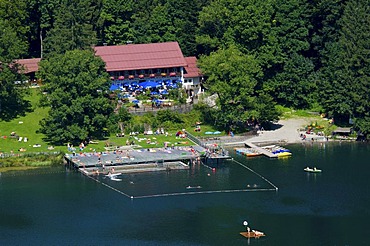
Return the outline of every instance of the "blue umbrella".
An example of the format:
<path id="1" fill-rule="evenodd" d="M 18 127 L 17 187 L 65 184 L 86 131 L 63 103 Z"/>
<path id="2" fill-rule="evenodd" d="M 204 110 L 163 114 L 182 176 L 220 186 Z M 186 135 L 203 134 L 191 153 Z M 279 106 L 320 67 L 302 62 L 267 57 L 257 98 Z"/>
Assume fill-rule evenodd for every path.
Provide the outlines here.
<path id="1" fill-rule="evenodd" d="M 139 100 L 133 100 L 132 103 L 137 104 L 139 103 Z"/>
<path id="2" fill-rule="evenodd" d="M 119 89 L 118 85 L 112 84 L 110 87 L 111 92 L 112 91 L 117 90 Z"/>
<path id="3" fill-rule="evenodd" d="M 153 81 L 144 81 L 146 82 L 142 82 L 138 84 L 145 89 L 148 88 L 153 88 L 157 86 L 159 84 Z"/>
<path id="4" fill-rule="evenodd" d="M 149 94 L 153 95 L 158 95 L 159 93 L 155 91 L 154 91 Z"/>
<path id="5" fill-rule="evenodd" d="M 163 96 L 164 95 L 168 94 L 168 91 L 166 90 L 164 90 L 160 92 Z"/>

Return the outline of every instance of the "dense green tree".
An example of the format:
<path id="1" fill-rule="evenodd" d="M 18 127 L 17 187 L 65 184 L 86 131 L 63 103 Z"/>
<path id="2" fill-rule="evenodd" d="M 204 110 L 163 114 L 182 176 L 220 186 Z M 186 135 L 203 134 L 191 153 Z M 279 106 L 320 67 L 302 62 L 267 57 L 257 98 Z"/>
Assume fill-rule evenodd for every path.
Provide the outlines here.
<path id="1" fill-rule="evenodd" d="M 197 51 L 196 36 L 198 26 L 197 24 L 199 12 L 201 11 L 203 7 L 208 5 L 212 1 L 208 0 L 193 0 L 190 5 L 188 0 L 166 0 L 171 21 L 171 24 L 174 28 L 175 38 L 174 40 L 178 41 L 180 45 L 182 51 L 185 56 L 192 56 L 197 55 Z"/>
<path id="2" fill-rule="evenodd" d="M 208 4 L 209 0 L 195 0 L 189 5 L 186 0 L 141 0 L 136 2 L 130 23 L 129 33 L 133 35 L 131 40 L 135 43 L 164 42 L 171 41 L 178 41 L 185 56 L 195 55 L 196 53 L 197 45 L 195 41 L 195 37 L 197 28 L 197 17 L 202 7 Z"/>
<path id="3" fill-rule="evenodd" d="M 199 65 L 202 71 L 208 78 L 205 85 L 209 92 L 217 94 L 217 109 L 215 112 L 215 119 L 217 119 L 217 125 L 225 129 L 238 124 L 253 120 L 257 121 L 262 120 L 273 120 L 277 119 L 277 114 L 269 112 L 268 115 L 264 115 L 265 112 L 262 107 L 257 107 L 257 103 L 269 103 L 269 107 L 274 105 L 269 96 L 265 95 L 259 98 L 259 93 L 256 89 L 257 83 L 257 78 L 262 75 L 261 70 L 258 63 L 252 55 L 245 55 L 234 46 L 225 49 L 221 49 L 216 52 L 212 52 L 210 56 L 204 56 L 200 58 Z"/>
<path id="4" fill-rule="evenodd" d="M 132 16 L 135 11 L 135 1 L 129 0 L 118 0 L 120 1 L 112 0 L 103 0 L 103 7 L 100 18 L 101 25 L 98 34 L 99 42 L 100 44 L 105 43 L 109 45 L 123 44 L 129 41 L 135 41 L 135 36 L 131 27 L 131 20 Z"/>
<path id="5" fill-rule="evenodd" d="M 23 43 L 24 42 L 28 39 L 26 39 L 26 34 L 30 27 L 27 22 L 27 15 L 28 17 L 27 7 L 28 7 L 25 0 L 14 0 L 12 1 L 0 0 L 0 20 L 3 20 L 7 25 L 10 28 L 15 32 L 19 40 L 20 39 Z"/>
<path id="6" fill-rule="evenodd" d="M 314 66 L 311 60 L 295 53 L 293 53 L 290 57 L 285 63 L 282 71 L 278 73 L 275 77 L 270 80 L 268 84 L 266 83 L 265 87 L 275 99 L 278 103 L 287 106 L 295 108 L 307 108 L 314 103 L 316 95 L 317 88 L 316 83 L 316 77 L 314 73 Z"/>
<path id="7" fill-rule="evenodd" d="M 328 50 L 325 48 L 338 41 L 339 33 L 338 31 L 339 29 L 338 21 L 341 17 L 343 13 L 344 4 L 348 0 L 318 0 L 313 2 L 313 8 L 312 13 L 310 16 L 310 21 L 313 26 L 311 36 L 311 47 L 310 51 L 309 56 L 313 61 L 317 70 L 326 65 L 327 55 Z"/>
<path id="8" fill-rule="evenodd" d="M 101 9 L 101 1 L 81 0 L 62 0 L 55 14 L 55 21 L 52 28 L 48 33 L 45 39 L 45 54 L 64 54 L 67 50 L 82 49 L 90 49 L 92 45 L 96 44 L 96 35 L 97 25 Z"/>
<path id="9" fill-rule="evenodd" d="M 274 0 L 263 1 L 249 0 L 244 1 L 230 0 L 222 0 L 218 1 L 212 1 L 210 5 L 204 8 L 200 13 L 198 21 L 199 25 L 199 33 L 197 36 L 197 42 L 202 49 L 204 54 L 208 54 L 212 51 L 214 51 L 221 47 L 227 47 L 233 44 L 237 46 L 243 53 L 254 55 L 256 59 L 262 67 L 270 63 L 271 58 L 274 60 L 280 57 L 275 55 L 277 47 L 273 47 L 277 40 L 271 34 L 271 30 L 273 23 L 274 7 Z"/>
<path id="10" fill-rule="evenodd" d="M 1 38 L 0 43 L 0 54 L 1 62 L 10 62 L 23 56 L 27 56 L 27 44 L 28 46 L 26 35 L 30 27 L 27 22 L 27 15 L 28 17 L 26 1 L 20 0 L 8 1 L 0 0 L 0 34 Z"/>
<path id="11" fill-rule="evenodd" d="M 44 39 L 47 35 L 49 31 L 53 28 L 55 22 L 56 14 L 60 7 L 60 0 L 25 0 L 28 6 L 27 11 L 28 11 L 27 22 L 29 27 L 29 31 L 27 34 L 29 45 L 29 57 L 43 57 L 43 45 Z"/>
<path id="12" fill-rule="evenodd" d="M 0 19 L 0 40 L 0 119 L 8 120 L 24 112 L 27 109 L 28 103 L 22 98 L 26 90 L 22 88 L 23 84 L 14 82 L 19 81 L 24 81 L 25 77 L 22 73 L 23 68 L 15 62 L 15 59 L 21 56 L 25 52 L 26 48 L 25 42 L 24 42 L 18 37 L 17 33 L 9 22 L 2 19 Z"/>
<path id="13" fill-rule="evenodd" d="M 105 94 L 109 87 L 109 77 L 104 68 L 104 62 L 91 51 L 83 51 L 76 50 L 67 52 L 63 55 L 58 55 L 51 57 L 47 60 L 43 60 L 40 65 L 40 70 L 37 75 L 42 78 L 51 108 L 48 115 L 41 123 L 41 130 L 50 142 L 62 144 L 68 142 L 78 142 L 91 137 L 95 138 L 99 138 L 103 136 L 103 131 L 106 126 L 109 117 L 113 111 L 113 108 Z"/>
<path id="14" fill-rule="evenodd" d="M 212 1 L 209 6 L 203 8 L 199 15 L 198 22 L 199 28 L 198 33 L 196 37 L 196 41 L 202 54 L 209 55 L 212 51 L 216 51 L 220 47 L 222 47 L 224 35 L 227 31 L 227 28 L 231 26 L 230 17 L 234 9 L 227 5 L 227 0 L 222 0 L 220 1 Z"/>
<path id="15" fill-rule="evenodd" d="M 169 10 L 169 4 L 164 5 L 157 5 L 151 9 L 151 14 L 148 20 L 148 29 L 146 35 L 147 42 L 152 43 L 171 41 L 176 41 L 175 28 L 172 23 L 172 19 Z"/>
<path id="16" fill-rule="evenodd" d="M 279 52 L 276 54 L 280 57 L 275 60 L 271 60 L 266 68 L 265 66 L 264 88 L 267 89 L 269 94 L 273 96 L 278 103 L 289 107 L 298 108 L 308 108 L 313 102 L 316 95 L 316 82 L 314 74 L 314 66 L 312 61 L 307 56 L 310 46 L 310 31 L 312 28 L 309 20 L 311 9 L 307 0 L 283 0 L 276 4 L 275 11 L 271 33 L 276 38 Z"/>
<path id="17" fill-rule="evenodd" d="M 346 3 L 343 15 L 339 22 L 340 30 L 338 42 L 331 46 L 328 66 L 323 71 L 324 77 L 322 97 L 324 106 L 329 113 L 334 116 L 337 122 L 348 123 L 349 118 L 355 119 L 355 126 L 365 134 L 370 136 L 370 122 L 368 121 L 370 109 L 370 45 L 368 41 L 370 38 L 370 0 L 351 0 Z"/>
<path id="18" fill-rule="evenodd" d="M 245 54 L 253 54 L 264 75 L 259 77 L 257 88 L 264 88 L 268 94 L 272 95 L 276 101 L 287 106 L 302 107 L 309 105 L 311 96 L 315 87 L 314 82 L 311 78 L 314 68 L 311 61 L 305 57 L 305 53 L 310 49 L 309 36 L 310 27 L 309 18 L 310 9 L 306 0 L 260 1 L 251 0 L 242 2 L 234 0 L 223 0 L 213 2 L 201 12 L 199 19 L 200 27 L 200 34 L 197 38 L 198 43 L 203 46 L 206 52 L 219 47 L 227 47 L 233 43 Z"/>

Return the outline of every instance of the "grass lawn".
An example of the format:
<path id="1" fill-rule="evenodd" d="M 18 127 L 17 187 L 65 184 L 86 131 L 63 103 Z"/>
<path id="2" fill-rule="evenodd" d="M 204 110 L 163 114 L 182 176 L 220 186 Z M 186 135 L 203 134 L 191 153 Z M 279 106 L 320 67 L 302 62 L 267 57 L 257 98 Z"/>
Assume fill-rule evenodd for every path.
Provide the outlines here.
<path id="1" fill-rule="evenodd" d="M 52 152 L 57 151 L 68 152 L 67 146 L 54 146 L 52 150 L 47 148 L 51 145 L 43 140 L 44 135 L 35 132 L 40 128 L 39 121 L 47 115 L 48 108 L 44 108 L 38 107 L 39 100 L 41 95 L 39 88 L 33 88 L 27 98 L 31 103 L 34 110 L 28 113 L 24 116 L 19 117 L 8 122 L 4 121 L 0 121 L 0 152 L 7 153 L 13 152 L 18 154 L 20 149 L 27 150 L 23 153 L 38 152 Z M 195 144 L 188 139 L 184 139 L 176 137 L 176 132 L 183 129 L 177 129 L 169 132 L 168 136 L 162 135 L 146 135 L 142 134 L 132 137 L 128 136 L 122 137 L 111 136 L 107 139 L 95 141 L 95 144 L 89 144 L 84 150 L 80 151 L 77 145 L 76 152 L 105 151 L 105 146 L 125 146 L 127 141 L 133 141 L 140 148 L 149 148 L 164 147 L 165 143 L 169 146 L 189 146 Z M 321 130 L 332 130 L 334 126 L 329 126 L 327 119 L 323 119 L 318 115 L 311 114 L 306 111 L 296 111 L 285 108 L 279 108 L 283 112 L 281 119 L 309 117 L 313 125 Z M 224 136 L 228 134 L 225 131 L 215 135 L 205 133 L 218 131 L 213 126 L 201 124 L 201 131 L 195 131 L 195 125 L 186 127 L 186 131 L 197 137 Z M 22 142 L 17 138 L 10 137 L 11 132 L 15 132 L 18 136 L 22 137 Z M 25 136 L 29 141 L 24 142 Z M 32 147 L 37 145 L 41 147 Z"/>
<path id="2" fill-rule="evenodd" d="M 0 121 L 0 152 L 4 152 L 8 153 L 12 151 L 15 153 L 22 148 L 26 150 L 25 152 L 42 152 L 47 151 L 48 144 L 43 141 L 44 134 L 37 134 L 36 131 L 40 128 L 39 123 L 41 119 L 47 115 L 48 108 L 37 107 L 38 101 L 40 97 L 39 93 L 40 93 L 39 89 L 35 88 L 31 90 L 30 96 L 29 94 L 26 99 L 30 101 L 32 105 L 34 111 L 28 113 L 24 116 L 19 117 L 10 121 Z M 23 137 L 21 142 L 18 138 L 11 138 L 10 135 L 14 131 L 19 137 Z M 41 145 L 41 147 L 34 148 L 33 145 Z M 25 136 L 29 140 L 25 143 L 24 141 Z"/>
<path id="3" fill-rule="evenodd" d="M 134 136 L 129 136 L 121 137 L 111 136 L 108 140 L 96 141 L 98 143 L 89 144 L 84 150 L 85 152 L 98 151 L 104 151 L 107 144 L 111 146 L 127 146 L 126 141 L 131 142 L 132 140 L 137 148 L 159 148 L 164 147 L 166 142 L 168 147 L 172 146 L 187 146 L 194 145 L 194 143 L 188 139 L 184 138 L 176 137 L 176 131 L 172 132 L 169 132 L 168 136 L 162 134 L 158 135 L 147 135 L 141 134 Z M 80 152 L 77 146 L 76 152 Z"/>
<path id="4" fill-rule="evenodd" d="M 40 127 L 39 123 L 47 114 L 49 108 L 42 108 L 37 106 L 40 98 L 40 90 L 37 88 L 33 88 L 26 99 L 30 101 L 34 110 L 28 113 L 24 116 L 19 117 L 10 121 L 0 121 L 0 153 L 12 153 L 10 152 L 19 153 L 42 152 L 61 151 L 68 152 L 67 146 L 54 146 L 53 150 L 48 149 L 51 145 L 43 140 L 44 135 L 36 132 Z M 98 151 L 104 151 L 108 143 L 115 146 L 121 146 L 126 145 L 127 140 L 132 141 L 143 148 L 148 148 L 163 147 L 165 142 L 168 142 L 168 146 L 187 146 L 195 144 L 187 139 L 182 139 L 175 136 L 177 131 L 178 130 L 170 131 L 169 132 L 168 136 L 162 135 L 147 135 L 141 134 L 137 136 L 133 137 L 128 136 L 122 137 L 111 136 L 105 140 L 99 140 L 94 144 L 89 144 L 82 152 L 88 152 L 93 150 Z M 216 131 L 210 127 L 202 126 L 202 130 L 201 134 L 207 131 Z M 11 138 L 10 136 L 13 131 L 20 137 L 22 137 L 22 142 L 17 138 Z M 193 128 L 189 128 L 188 131 L 195 133 Z M 25 136 L 29 140 L 25 143 L 24 141 Z M 20 152 L 19 149 L 24 149 L 24 152 Z M 80 152 L 77 145 L 76 151 Z M 37 145 L 41 147 L 32 147 Z"/>

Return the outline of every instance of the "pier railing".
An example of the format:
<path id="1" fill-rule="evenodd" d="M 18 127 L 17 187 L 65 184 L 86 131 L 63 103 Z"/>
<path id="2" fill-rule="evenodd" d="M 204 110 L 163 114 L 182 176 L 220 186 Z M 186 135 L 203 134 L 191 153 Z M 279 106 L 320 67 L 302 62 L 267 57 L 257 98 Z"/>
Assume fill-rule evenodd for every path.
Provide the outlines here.
<path id="1" fill-rule="evenodd" d="M 196 137 L 188 132 L 186 132 L 187 137 L 192 141 L 195 143 L 200 146 L 205 147 L 205 144 L 200 140 Z"/>
<path id="2" fill-rule="evenodd" d="M 253 136 L 255 136 L 255 132 L 250 132 L 243 135 L 231 136 L 218 136 L 196 137 L 190 133 L 186 132 L 187 135 L 190 140 L 199 145 L 203 147 L 206 147 L 210 145 L 215 145 L 221 146 L 228 145 L 239 144 L 243 143 Z"/>

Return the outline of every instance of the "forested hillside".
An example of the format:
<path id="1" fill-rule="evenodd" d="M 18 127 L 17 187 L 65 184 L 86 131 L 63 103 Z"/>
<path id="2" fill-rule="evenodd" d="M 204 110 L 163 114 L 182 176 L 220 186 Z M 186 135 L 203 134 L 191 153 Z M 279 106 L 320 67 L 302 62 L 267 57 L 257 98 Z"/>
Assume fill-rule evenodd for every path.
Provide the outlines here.
<path id="1" fill-rule="evenodd" d="M 198 56 L 199 65 L 207 80 L 204 86 L 211 92 L 219 94 L 218 109 L 213 115 L 219 125 L 223 125 L 254 119 L 261 121 L 276 119 L 278 114 L 273 108 L 277 104 L 294 108 L 315 109 L 326 113 L 340 124 L 347 124 L 351 118 L 355 128 L 368 136 L 370 131 L 370 0 L 203 0 L 39 0 L 0 0 L 0 59 L 1 63 L 0 88 L 0 117 L 8 117 L 9 98 L 17 98 L 21 104 L 21 95 L 13 90 L 13 82 L 20 79 L 15 66 L 8 66 L 14 59 L 40 57 L 47 59 L 70 50 L 81 49 L 89 50 L 94 45 L 110 45 L 132 43 L 147 43 L 171 41 L 178 41 L 185 56 Z"/>

